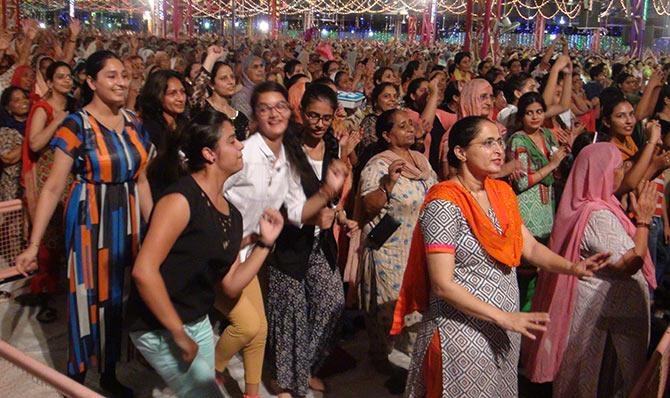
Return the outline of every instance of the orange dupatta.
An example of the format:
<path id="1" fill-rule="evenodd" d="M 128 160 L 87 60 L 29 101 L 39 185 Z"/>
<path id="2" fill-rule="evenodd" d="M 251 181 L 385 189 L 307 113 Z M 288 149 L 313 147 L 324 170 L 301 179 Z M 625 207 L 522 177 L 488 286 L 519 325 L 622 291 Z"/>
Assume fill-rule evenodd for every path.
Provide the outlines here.
<path id="1" fill-rule="evenodd" d="M 520 264 L 523 242 L 521 229 L 523 224 L 519 210 L 516 196 L 510 186 L 503 181 L 487 178 L 484 182 L 485 189 L 502 231 L 502 235 L 472 196 L 459 184 L 453 181 L 447 181 L 434 185 L 426 195 L 422 209 L 432 200 L 447 200 L 458 206 L 475 236 L 488 254 L 496 260 L 511 267 L 515 267 Z M 417 225 L 414 231 L 408 262 L 404 275 L 399 297 L 395 307 L 393 324 L 391 330 L 391 335 L 398 335 L 404 326 L 404 317 L 416 311 L 423 312 L 427 310 L 430 286 L 428 276 L 425 245 L 421 228 Z M 430 252 L 443 252 L 454 253 L 454 248 L 447 247 L 431 248 Z"/>

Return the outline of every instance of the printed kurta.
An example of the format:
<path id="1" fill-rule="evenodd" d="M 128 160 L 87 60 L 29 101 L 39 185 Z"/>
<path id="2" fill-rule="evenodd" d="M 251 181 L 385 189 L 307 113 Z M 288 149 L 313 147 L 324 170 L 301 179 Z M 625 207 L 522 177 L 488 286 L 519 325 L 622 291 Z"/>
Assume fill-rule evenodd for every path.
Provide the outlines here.
<path id="1" fill-rule="evenodd" d="M 146 165 L 149 156 L 150 142 L 137 126 L 137 120 L 133 114 L 123 113 L 126 121 L 123 133 L 112 132 L 97 122 L 93 116 L 82 111 L 68 116 L 56 133 L 51 145 L 72 157 L 74 161 L 72 172 L 77 177 L 71 186 L 65 212 L 65 239 L 68 262 L 68 303 L 69 349 L 68 374 L 77 374 L 97 364 L 102 372 L 119 360 L 121 349 L 122 303 L 125 268 L 131 266 L 140 241 L 140 213 L 138 189 L 136 184 L 139 173 Z"/>
<path id="2" fill-rule="evenodd" d="M 593 277 L 580 279 L 577 283 L 577 291 L 566 350 L 553 386 L 554 397 L 610 397 L 627 396 L 644 368 L 650 331 L 650 307 L 648 286 L 641 270 L 630 276 L 604 269 Z M 613 253 L 608 261 L 615 263 L 629 250 L 635 246 L 633 241 L 614 214 L 608 210 L 599 210 L 591 213 L 580 246 L 580 257 L 583 259 L 600 252 Z"/>
<path id="3" fill-rule="evenodd" d="M 552 229 L 555 206 L 554 188 L 553 184 L 548 186 L 541 181 L 530 187 L 530 176 L 545 166 L 529 154 L 533 151 L 543 153 L 547 162 L 551 153 L 559 147 L 552 133 L 547 129 L 542 129 L 543 139 L 543 148 L 530 148 L 526 146 L 530 138 L 521 130 L 510 137 L 510 157 L 521 161 L 525 166 L 525 175 L 521 178 L 512 181 L 512 186 L 517 194 L 520 212 L 525 225 L 532 234 L 537 238 L 544 240 L 548 239 Z"/>
<path id="4" fill-rule="evenodd" d="M 406 396 L 412 398 L 425 397 L 424 359 L 434 334 L 439 332 L 442 364 L 442 397 L 474 397 L 518 397 L 517 366 L 521 339 L 520 334 L 509 332 L 492 323 L 465 314 L 431 293 L 428 310 L 419 326 L 419 334 L 414 348 L 407 386 Z M 473 233 L 457 204 L 444 200 L 434 200 L 427 204 L 419 220 L 427 251 L 451 252 L 455 255 L 454 281 L 466 289 L 480 300 L 507 312 L 519 311 L 519 296 L 515 269 L 498 262 L 488 255 Z M 500 228 L 495 212 L 491 208 L 487 214 L 500 232 Z"/>
<path id="5" fill-rule="evenodd" d="M 394 307 L 398 298 L 409 253 L 413 231 L 427 190 L 438 181 L 433 171 L 427 180 L 414 180 L 401 176 L 390 193 L 390 200 L 372 222 L 366 224 L 362 230 L 362 236 L 367 236 L 372 228 L 378 223 L 385 214 L 389 214 L 401 224 L 379 250 L 365 249 L 363 257 L 363 271 L 362 288 L 363 304 L 368 314 L 368 331 L 371 335 L 372 352 L 374 356 L 388 355 L 393 347 L 406 354 L 410 353 L 414 338 L 405 331 L 392 343 L 389 338 L 389 332 L 392 324 Z M 360 191 L 361 198 L 379 188 L 380 181 L 388 172 L 389 164 L 383 160 L 368 162 L 361 174 Z"/>

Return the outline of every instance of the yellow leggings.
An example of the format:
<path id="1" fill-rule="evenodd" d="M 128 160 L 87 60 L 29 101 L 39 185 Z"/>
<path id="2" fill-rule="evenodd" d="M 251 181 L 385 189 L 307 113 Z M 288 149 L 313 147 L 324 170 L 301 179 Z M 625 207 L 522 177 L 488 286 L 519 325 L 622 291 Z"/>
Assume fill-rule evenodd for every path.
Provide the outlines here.
<path id="1" fill-rule="evenodd" d="M 215 367 L 218 372 L 224 372 L 231 358 L 242 349 L 245 374 L 245 383 L 250 384 L 259 384 L 261 379 L 267 333 L 267 322 L 258 278 L 254 277 L 247 287 L 245 287 L 240 297 L 234 300 L 226 297 L 222 294 L 217 294 L 216 308 L 228 317 L 231 323 L 224 331 L 217 343 L 215 354 Z"/>

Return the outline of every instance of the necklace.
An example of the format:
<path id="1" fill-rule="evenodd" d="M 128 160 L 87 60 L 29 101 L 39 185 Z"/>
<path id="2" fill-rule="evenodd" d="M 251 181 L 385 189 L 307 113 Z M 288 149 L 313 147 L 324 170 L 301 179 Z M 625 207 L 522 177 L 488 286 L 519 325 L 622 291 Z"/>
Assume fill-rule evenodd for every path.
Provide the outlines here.
<path id="1" fill-rule="evenodd" d="M 476 198 L 475 192 L 468 187 L 463 181 L 460 177 L 459 175 L 456 175 L 457 178 L 460 183 L 472 196 Z"/>

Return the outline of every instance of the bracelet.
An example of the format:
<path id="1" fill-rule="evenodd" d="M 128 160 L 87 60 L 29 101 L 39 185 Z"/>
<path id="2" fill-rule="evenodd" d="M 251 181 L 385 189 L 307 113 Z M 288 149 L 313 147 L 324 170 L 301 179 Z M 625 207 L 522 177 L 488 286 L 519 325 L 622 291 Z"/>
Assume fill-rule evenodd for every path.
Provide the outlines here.
<path id="1" fill-rule="evenodd" d="M 641 228 L 645 228 L 649 229 L 650 227 L 650 223 L 640 222 L 636 222 L 636 227 Z"/>
<path id="2" fill-rule="evenodd" d="M 386 202 L 390 201 L 390 195 L 388 191 L 384 185 L 382 184 L 380 184 L 379 189 L 385 194 L 386 198 Z"/>
<path id="3" fill-rule="evenodd" d="M 35 243 L 36 242 L 28 242 L 28 247 L 34 246 L 39 248 L 40 244 L 39 242 Z"/>
<path id="4" fill-rule="evenodd" d="M 255 243 L 256 246 L 260 248 L 264 248 L 270 250 L 268 251 L 273 252 L 276 245 L 276 243 L 274 243 L 271 245 L 269 245 L 264 242 L 260 239 L 258 239 Z"/>

